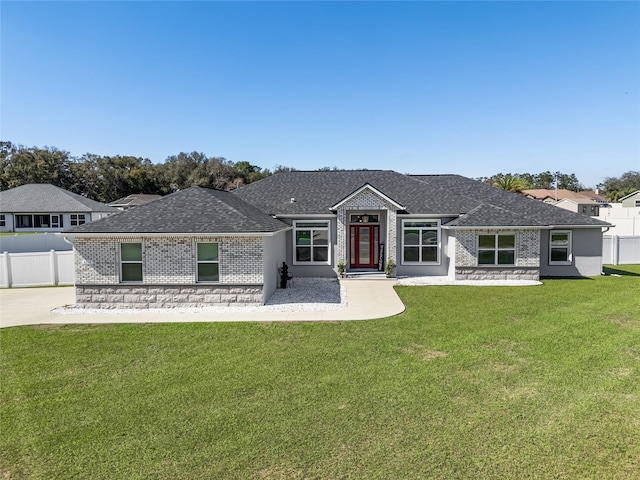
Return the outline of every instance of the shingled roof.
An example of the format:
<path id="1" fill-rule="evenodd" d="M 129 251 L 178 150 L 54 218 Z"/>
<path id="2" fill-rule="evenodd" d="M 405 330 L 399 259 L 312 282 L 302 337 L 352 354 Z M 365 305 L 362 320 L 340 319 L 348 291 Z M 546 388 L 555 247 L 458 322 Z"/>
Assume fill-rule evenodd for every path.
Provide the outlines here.
<path id="1" fill-rule="evenodd" d="M 289 216 L 315 214 L 329 214 L 331 207 L 362 187 L 368 184 L 406 208 L 405 212 L 412 214 L 431 214 L 460 217 L 447 225 L 452 226 L 547 226 L 551 225 L 582 226 L 606 226 L 610 224 L 590 217 L 565 210 L 490 186 L 481 182 L 457 175 L 406 175 L 393 171 L 369 170 L 348 171 L 306 172 L 298 171 L 280 173 L 236 190 L 232 193 L 270 215 Z"/>
<path id="2" fill-rule="evenodd" d="M 214 234 L 270 233 L 289 228 L 287 224 L 271 217 L 231 193 L 202 187 L 195 186 L 161 198 L 154 201 L 103 219 L 64 231 L 71 234 L 120 233 Z"/>
<path id="3" fill-rule="evenodd" d="M 115 213 L 119 211 L 102 203 L 87 198 L 50 184 L 27 184 L 0 192 L 0 211 L 15 213 L 67 213 L 104 212 Z"/>

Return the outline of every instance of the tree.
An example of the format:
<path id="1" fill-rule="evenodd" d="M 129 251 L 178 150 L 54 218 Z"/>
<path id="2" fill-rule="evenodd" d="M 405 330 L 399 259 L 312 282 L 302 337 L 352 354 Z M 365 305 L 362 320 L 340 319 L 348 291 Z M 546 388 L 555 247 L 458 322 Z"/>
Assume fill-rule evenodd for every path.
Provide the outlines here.
<path id="1" fill-rule="evenodd" d="M 492 186 L 508 191 L 515 193 L 522 193 L 522 190 L 525 189 L 525 185 L 523 181 L 519 178 L 511 174 L 498 174 L 493 176 L 490 180 Z"/>
<path id="2" fill-rule="evenodd" d="M 624 173 L 619 177 L 607 177 L 603 182 L 597 186 L 602 190 L 609 200 L 616 202 L 621 198 L 640 189 L 640 171 L 629 171 Z"/>

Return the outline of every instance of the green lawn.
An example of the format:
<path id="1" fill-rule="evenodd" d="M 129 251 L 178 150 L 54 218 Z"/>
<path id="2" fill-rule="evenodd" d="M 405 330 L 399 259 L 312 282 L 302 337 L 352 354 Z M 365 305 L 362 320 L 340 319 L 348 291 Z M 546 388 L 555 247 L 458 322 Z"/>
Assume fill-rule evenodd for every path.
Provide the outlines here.
<path id="1" fill-rule="evenodd" d="M 640 471 L 640 265 L 609 270 L 623 275 L 589 279 L 547 280 L 539 287 L 397 287 L 408 310 L 398 317 L 363 322 L 278 324 L 158 324 L 9 328 L 1 331 L 0 478 L 167 479 L 226 478 L 285 479 L 310 478 L 448 479 L 459 478 L 552 478 L 637 479 Z"/>

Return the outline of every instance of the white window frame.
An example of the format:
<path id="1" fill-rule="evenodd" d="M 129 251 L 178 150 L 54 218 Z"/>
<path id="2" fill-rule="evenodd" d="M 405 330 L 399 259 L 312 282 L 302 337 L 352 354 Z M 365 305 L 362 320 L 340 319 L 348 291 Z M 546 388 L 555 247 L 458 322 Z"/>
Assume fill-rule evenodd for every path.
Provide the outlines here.
<path id="1" fill-rule="evenodd" d="M 71 214 L 70 219 L 71 217 L 71 226 L 76 226 L 81 225 L 86 223 L 86 219 L 85 214 Z"/>
<path id="2" fill-rule="evenodd" d="M 441 265 L 441 219 L 425 218 L 409 218 L 407 219 L 402 219 L 401 238 L 401 265 Z M 437 260 L 435 261 L 422 261 L 422 248 L 425 247 L 433 248 L 433 245 L 422 245 L 422 231 L 436 231 L 437 235 L 437 246 L 436 244 Z M 419 245 L 409 245 L 406 247 L 418 247 L 420 261 L 405 261 L 405 230 L 419 230 Z M 435 223 L 436 225 L 432 227 L 417 227 L 413 226 L 409 227 L 405 226 L 406 223 L 427 223 L 431 224 Z"/>
<path id="3" fill-rule="evenodd" d="M 477 247 L 476 263 L 478 267 L 515 267 L 517 264 L 517 242 L 518 238 L 516 232 L 502 232 L 500 233 L 478 233 L 476 237 Z M 514 263 L 510 264 L 502 264 L 498 263 L 499 255 L 500 251 L 514 251 Z M 490 264 L 480 263 L 480 251 L 494 251 L 494 263 Z M 499 247 L 499 236 L 514 236 L 514 244 L 513 248 L 509 247 L 510 248 Z M 494 244 L 493 248 L 480 247 L 480 236 L 494 236 Z"/>
<path id="4" fill-rule="evenodd" d="M 139 241 L 132 241 L 130 242 L 120 242 L 119 247 L 118 255 L 119 253 L 120 273 L 120 283 L 129 284 L 138 284 L 143 283 L 144 279 L 144 247 L 143 242 Z M 139 244 L 141 248 L 141 261 L 124 261 L 122 258 L 122 246 L 127 244 Z M 140 264 L 142 276 L 141 280 L 124 280 L 123 275 L 122 268 L 123 264 Z"/>
<path id="5" fill-rule="evenodd" d="M 311 219 L 307 220 L 293 220 L 292 239 L 292 243 L 293 247 L 292 252 L 294 265 L 331 265 L 332 253 L 331 228 L 331 224 L 330 220 L 320 220 Z M 315 246 L 313 244 L 313 232 L 317 230 L 319 231 L 326 230 L 327 234 L 327 245 L 320 245 L 317 247 L 327 248 L 327 261 L 313 261 L 313 251 Z M 303 230 L 311 230 L 311 245 L 297 245 L 296 241 L 297 237 L 296 233 Z M 298 246 L 311 248 L 310 257 L 310 261 L 301 261 L 297 260 L 297 248 Z M 304 224 L 318 224 L 323 222 L 327 227 L 312 227 L 304 226 Z"/>
<path id="6" fill-rule="evenodd" d="M 195 251 L 196 269 L 195 271 L 196 283 L 214 284 L 220 283 L 220 242 L 216 241 L 196 241 L 195 244 Z M 204 260 L 198 260 L 198 244 L 216 244 L 218 249 L 218 258 L 216 261 Z M 199 277 L 198 266 L 201 264 L 218 264 L 218 280 L 200 280 Z"/>
<path id="7" fill-rule="evenodd" d="M 549 258 L 549 265 L 571 265 L 573 261 L 572 252 L 572 230 L 549 230 Z M 554 248 L 567 248 L 567 260 L 561 261 L 552 261 L 552 251 L 554 247 L 553 242 L 553 233 L 562 234 L 568 234 L 568 243 L 567 247 L 556 244 Z"/>

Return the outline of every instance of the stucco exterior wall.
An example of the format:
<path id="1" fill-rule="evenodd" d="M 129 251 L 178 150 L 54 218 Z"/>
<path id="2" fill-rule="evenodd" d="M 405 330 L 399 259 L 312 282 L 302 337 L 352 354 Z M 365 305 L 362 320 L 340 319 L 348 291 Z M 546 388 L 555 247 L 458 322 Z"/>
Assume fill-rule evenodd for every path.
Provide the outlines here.
<path id="1" fill-rule="evenodd" d="M 279 232 L 272 236 L 264 237 L 264 259 L 263 270 L 264 274 L 263 297 L 263 302 L 266 302 L 279 286 L 279 277 L 278 270 L 286 260 L 286 236 L 291 232 Z"/>
<path id="2" fill-rule="evenodd" d="M 570 230 L 572 233 L 572 261 L 570 265 L 549 265 L 549 245 L 550 231 L 543 231 L 541 236 L 540 249 L 540 272 L 541 276 L 597 276 L 601 274 L 602 270 L 603 234 L 601 228 L 583 228 L 579 229 L 556 229 L 559 230 Z"/>
<path id="3" fill-rule="evenodd" d="M 540 273 L 540 230 L 473 229 L 469 230 L 455 230 L 456 245 L 455 250 L 455 279 L 462 280 L 498 279 L 507 280 L 538 280 Z M 477 259 L 478 251 L 478 235 L 483 234 L 516 234 L 515 266 L 492 266 L 478 265 Z"/>

